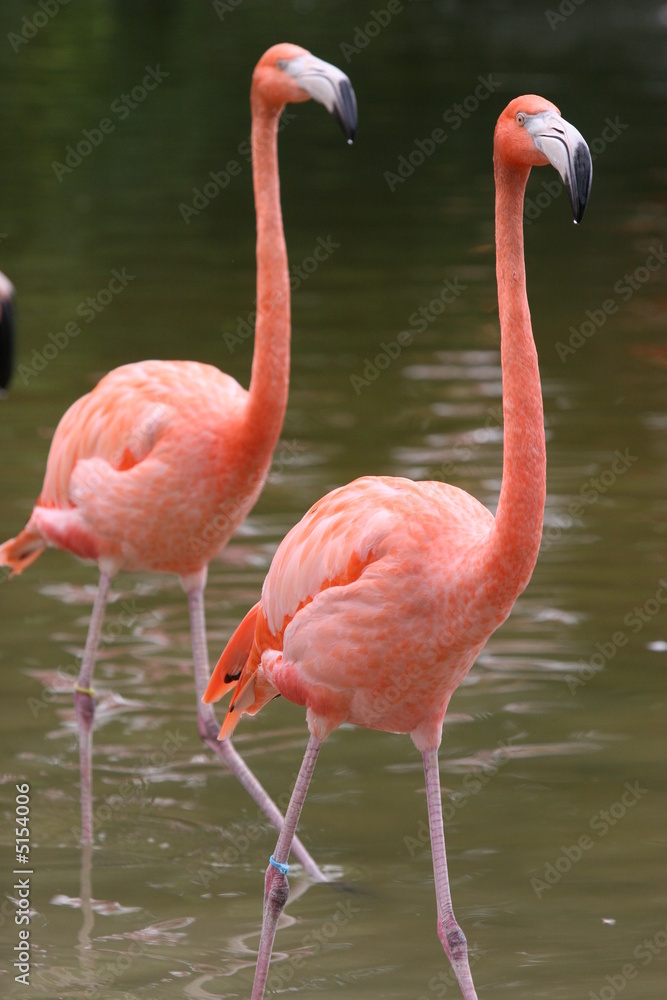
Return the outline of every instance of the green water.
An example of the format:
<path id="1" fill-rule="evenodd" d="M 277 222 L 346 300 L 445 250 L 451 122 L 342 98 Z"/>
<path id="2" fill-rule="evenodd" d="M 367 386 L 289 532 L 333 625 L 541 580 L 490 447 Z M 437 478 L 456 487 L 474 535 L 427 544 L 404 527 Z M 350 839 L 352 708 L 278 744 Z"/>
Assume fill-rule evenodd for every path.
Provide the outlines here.
<path id="1" fill-rule="evenodd" d="M 245 526 L 211 569 L 207 605 L 212 659 L 258 594 L 272 554 L 289 527 L 327 490 L 366 472 L 449 479 L 494 508 L 501 473 L 500 377 L 493 246 L 492 129 L 500 110 L 517 94 L 536 91 L 553 100 L 590 142 L 596 159 L 593 192 L 584 225 L 575 230 L 552 171 L 534 171 L 526 239 L 529 294 L 543 380 L 549 461 L 545 543 L 531 585 L 452 701 L 440 757 L 454 907 L 470 942 L 474 977 L 481 998 L 664 998 L 667 954 L 666 807 L 663 759 L 665 634 L 665 312 L 665 17 L 656 4 L 583 4 L 561 22 L 530 3 L 405 3 L 376 34 L 367 5 L 253 2 L 213 4 L 102 2 L 64 5 L 25 45 L 10 39 L 40 7 L 6 0 L 0 12 L 0 264 L 18 287 L 20 367 L 0 408 L 0 538 L 17 533 L 38 493 L 51 434 L 65 408 L 111 367 L 147 357 L 192 358 L 220 365 L 247 386 L 253 341 L 235 335 L 253 309 L 255 269 L 247 94 L 254 62 L 276 40 L 296 41 L 349 72 L 360 104 L 359 141 L 350 149 L 321 107 L 300 105 L 280 137 L 282 200 L 294 282 L 292 380 L 282 445 L 265 491 Z M 203 750 L 197 739 L 186 604 L 176 579 L 119 575 L 95 674 L 100 704 L 95 734 L 96 839 L 90 866 L 78 849 L 78 757 L 71 696 L 57 678 L 81 654 L 97 573 L 63 553 L 49 552 L 17 580 L 1 582 L 1 994 L 8 997 L 217 998 L 248 997 L 259 933 L 264 869 L 276 838 L 243 792 Z M 437 938 L 421 759 L 408 738 L 345 728 L 333 734 L 321 753 L 302 819 L 302 838 L 337 884 L 311 887 L 297 876 L 279 935 L 270 983 L 278 994 L 402 998 L 459 997 Z M 277 799 L 289 790 L 307 740 L 303 711 L 280 700 L 238 728 L 237 747 Z M 30 785 L 31 987 L 14 982 L 15 786 Z M 232 160 L 229 181 L 195 217 L 179 209 Z M 56 168 L 85 130 L 100 130 L 101 141 L 71 172 Z M 391 176 L 438 128 L 446 136 L 402 182 Z M 375 379 L 368 365 L 406 328 L 416 335 Z M 167 75 L 130 108 L 121 96 L 142 85 L 149 68 Z M 112 277 L 124 271 L 133 278 L 94 316 Z M 457 291 L 440 316 L 428 306 L 448 282 Z M 331 251 L 314 272 L 306 262 L 321 239 Z M 430 318 L 421 332 L 409 317 L 423 306 Z"/>

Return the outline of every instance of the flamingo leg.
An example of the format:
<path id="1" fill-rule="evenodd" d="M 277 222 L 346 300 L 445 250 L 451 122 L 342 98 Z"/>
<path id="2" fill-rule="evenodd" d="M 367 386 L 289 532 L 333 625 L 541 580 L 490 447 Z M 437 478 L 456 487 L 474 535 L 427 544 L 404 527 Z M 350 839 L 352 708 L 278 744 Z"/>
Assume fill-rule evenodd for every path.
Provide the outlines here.
<path id="1" fill-rule="evenodd" d="M 265 991 L 271 956 L 278 920 L 289 896 L 289 886 L 287 876 L 289 853 L 295 839 L 295 832 L 322 742 L 311 735 L 306 750 L 279 835 L 275 851 L 267 868 L 265 877 L 264 910 L 258 957 L 251 1000 L 262 1000 Z"/>
<path id="2" fill-rule="evenodd" d="M 423 751 L 430 834 L 438 915 L 438 935 L 456 976 L 465 1000 L 478 1000 L 470 970 L 466 939 L 454 916 L 449 883 L 445 843 L 437 749 Z"/>
<path id="3" fill-rule="evenodd" d="M 74 692 L 74 702 L 78 728 L 80 761 L 81 797 L 81 841 L 83 845 L 91 844 L 93 830 L 92 807 L 92 736 L 95 707 L 92 680 L 94 665 L 106 606 L 110 588 L 111 578 L 108 574 L 101 572 L 80 669 Z"/>
<path id="4" fill-rule="evenodd" d="M 202 703 L 202 697 L 208 684 L 210 673 L 206 641 L 204 602 L 204 581 L 199 580 L 197 586 L 187 590 L 190 615 L 199 735 L 203 742 L 224 763 L 240 782 L 278 832 L 283 828 L 284 816 L 240 756 L 229 739 L 221 741 L 217 738 L 220 728 L 211 705 Z M 295 856 L 312 879 L 321 882 L 327 882 L 326 877 L 299 839 L 293 837 L 293 848 Z"/>

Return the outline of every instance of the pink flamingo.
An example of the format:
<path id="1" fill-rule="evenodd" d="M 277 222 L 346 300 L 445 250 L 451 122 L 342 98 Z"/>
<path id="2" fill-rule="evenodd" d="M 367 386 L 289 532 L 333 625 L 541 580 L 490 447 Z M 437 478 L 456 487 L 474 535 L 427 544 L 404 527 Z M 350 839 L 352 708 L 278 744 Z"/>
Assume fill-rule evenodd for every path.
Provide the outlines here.
<path id="1" fill-rule="evenodd" d="M 447 704 L 493 631 L 502 624 L 531 577 L 540 544 L 545 496 L 546 457 L 540 379 L 526 293 L 522 222 L 524 192 L 531 167 L 553 163 L 568 188 L 576 222 L 582 219 L 593 174 L 589 149 L 578 131 L 562 119 L 554 105 L 532 94 L 512 101 L 500 117 L 495 131 L 496 245 L 504 399 L 505 446 L 502 484 L 496 517 L 466 492 L 440 482 L 414 482 L 399 478 L 362 478 L 329 494 L 315 504 L 279 545 L 264 584 L 261 599 L 236 630 L 214 671 L 204 699 L 207 703 L 236 688 L 219 738 L 229 737 L 241 715 L 255 713 L 278 693 L 307 709 L 308 745 L 265 882 L 264 915 L 252 1000 L 263 998 L 277 921 L 289 891 L 287 876 L 290 847 L 322 740 L 344 722 L 389 732 L 409 733 L 423 755 L 440 938 L 466 1000 L 476 1000 L 464 935 L 454 917 L 448 879 L 437 756 Z"/>
<path id="2" fill-rule="evenodd" d="M 315 98 L 334 115 L 351 143 L 356 127 L 356 98 L 346 74 L 297 46 L 284 43 L 269 48 L 255 68 L 251 89 L 253 178 L 257 221 L 257 314 L 250 391 L 214 367 L 193 362 L 148 361 L 117 368 L 104 377 L 94 390 L 74 403 L 60 421 L 51 444 L 42 491 L 24 531 L 0 547 L 0 563 L 21 573 L 48 545 L 63 549 L 99 565 L 100 580 L 74 696 L 80 741 L 83 844 L 92 840 L 91 783 L 92 729 L 94 711 L 93 666 L 112 576 L 121 569 L 176 573 L 188 597 L 200 737 L 225 762 L 279 830 L 283 817 L 232 746 L 220 751 L 216 718 L 201 702 L 209 677 L 204 610 L 204 592 L 208 566 L 255 504 L 268 473 L 274 448 L 281 432 L 288 396 L 290 335 L 290 287 L 280 202 L 277 144 L 279 118 L 285 104 Z M 301 844 L 297 853 L 312 877 L 325 878 Z"/>

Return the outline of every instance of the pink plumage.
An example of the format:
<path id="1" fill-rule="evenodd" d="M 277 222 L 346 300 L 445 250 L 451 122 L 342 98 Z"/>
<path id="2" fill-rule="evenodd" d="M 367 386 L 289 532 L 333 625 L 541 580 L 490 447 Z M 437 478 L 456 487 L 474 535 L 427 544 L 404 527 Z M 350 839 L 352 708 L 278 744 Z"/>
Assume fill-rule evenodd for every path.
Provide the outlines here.
<path id="1" fill-rule="evenodd" d="M 147 361 L 118 368 L 104 377 L 92 391 L 75 402 L 61 419 L 52 442 L 40 497 L 22 534 L 0 547 L 0 561 L 20 572 L 47 544 L 68 550 L 81 557 L 103 562 L 112 573 L 122 569 L 161 571 L 187 575 L 202 570 L 223 547 L 256 501 L 270 467 L 272 441 L 268 441 L 258 462 L 257 432 L 245 419 L 248 394 L 235 380 L 211 366 L 192 362 Z"/>
<path id="2" fill-rule="evenodd" d="M 465 936 L 454 918 L 447 869 L 437 755 L 448 702 L 493 631 L 503 622 L 530 579 L 539 551 L 546 490 L 546 453 L 540 378 L 526 291 L 522 222 L 524 193 L 531 167 L 553 162 L 567 187 L 576 222 L 582 220 L 592 173 L 590 153 L 581 135 L 546 100 L 529 94 L 510 103 L 498 120 L 494 140 L 496 195 L 496 252 L 503 380 L 504 447 L 503 478 L 496 517 L 466 492 L 439 482 L 415 482 L 393 478 L 362 478 L 328 494 L 311 508 L 279 546 L 263 586 L 261 600 L 244 619 L 214 671 L 204 699 L 211 702 L 236 687 L 219 737 L 229 736 L 241 714 L 253 714 L 278 694 L 306 708 L 310 738 L 277 844 L 266 873 L 264 917 L 252 1000 L 262 1000 L 278 919 L 287 897 L 287 859 L 318 754 L 326 735 L 345 722 L 390 732 L 409 733 L 423 757 L 438 911 L 438 932 L 466 1000 L 477 1000 L 469 964 Z"/>
<path id="3" fill-rule="evenodd" d="M 50 448 L 43 487 L 25 529 L 0 547 L 0 562 L 19 574 L 50 545 L 99 564 L 100 580 L 74 698 L 79 729 L 82 794 L 82 842 L 92 841 L 91 768 L 94 706 L 93 665 L 112 576 L 121 569 L 177 573 L 188 596 L 200 738 L 224 761 L 279 829 L 282 815 L 233 748 L 220 746 L 212 709 L 205 709 L 200 700 L 209 677 L 203 598 L 208 566 L 250 511 L 262 490 L 282 426 L 288 397 L 291 327 L 289 274 L 281 211 L 277 148 L 280 115 L 286 103 L 317 99 L 335 116 L 350 142 L 356 127 L 356 99 L 346 74 L 296 45 L 283 43 L 270 47 L 254 70 L 251 91 L 253 181 L 257 222 L 257 299 L 254 356 L 249 390 L 212 366 L 186 361 L 147 361 L 117 368 L 104 377 L 94 389 L 73 404 L 59 422 Z M 325 878 L 306 850 L 297 847 L 305 867 L 318 881 Z"/>
<path id="4" fill-rule="evenodd" d="M 440 729 L 449 698 L 475 659 L 490 632 L 504 621 L 511 607 L 499 605 L 479 585 L 487 539 L 494 522 L 489 511 L 466 492 L 440 482 L 416 483 L 403 478 L 365 477 L 332 492 L 319 501 L 289 533 L 278 548 L 263 587 L 254 634 L 249 634 L 245 620 L 239 628 L 245 633 L 247 658 L 221 736 L 230 734 L 243 711 L 253 714 L 278 693 L 308 708 L 309 727 L 321 739 L 344 721 L 370 728 L 403 733 Z M 214 671 L 207 694 L 209 700 L 220 695 L 220 684 L 235 674 L 227 649 Z M 238 668 L 237 635 L 230 642 Z"/>

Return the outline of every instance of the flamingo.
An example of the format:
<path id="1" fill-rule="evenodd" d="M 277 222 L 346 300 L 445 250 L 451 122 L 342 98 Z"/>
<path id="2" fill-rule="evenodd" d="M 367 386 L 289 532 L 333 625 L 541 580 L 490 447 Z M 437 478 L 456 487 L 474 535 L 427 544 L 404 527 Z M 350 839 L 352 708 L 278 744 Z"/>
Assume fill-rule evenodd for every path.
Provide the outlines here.
<path id="1" fill-rule="evenodd" d="M 363 477 L 330 493 L 314 505 L 278 546 L 259 599 L 234 633 L 213 672 L 205 697 L 207 704 L 235 689 L 219 738 L 228 738 L 242 714 L 254 714 L 278 694 L 306 708 L 309 740 L 276 847 L 266 871 L 263 921 L 252 999 L 262 1000 L 278 918 L 288 896 L 289 850 L 322 742 L 342 722 L 393 733 L 409 733 L 423 759 L 440 939 L 466 1000 L 476 1000 L 464 935 L 454 917 L 447 870 L 438 761 L 445 712 L 451 697 L 492 633 L 502 624 L 531 577 L 540 545 L 546 485 L 546 454 L 540 379 L 526 292 L 522 221 L 524 194 L 531 167 L 553 163 L 569 191 L 575 222 L 582 221 L 592 178 L 591 155 L 582 136 L 549 101 L 532 94 L 513 100 L 500 116 L 495 130 L 496 244 L 505 437 L 502 483 L 496 517 L 463 490 L 440 482 L 414 482 L 403 478 Z"/>
<path id="2" fill-rule="evenodd" d="M 7 388 L 12 377 L 14 353 L 14 313 L 13 302 L 15 289 L 13 285 L 4 273 L 0 272 L 0 396 Z"/>
<path id="3" fill-rule="evenodd" d="M 284 818 L 232 746 L 222 750 L 216 738 L 219 727 L 211 710 L 201 702 L 209 677 L 203 597 L 208 567 L 252 508 L 261 491 L 283 423 L 288 394 L 290 337 L 290 286 L 280 201 L 277 142 L 280 113 L 287 102 L 301 103 L 313 97 L 334 115 L 350 143 L 356 130 L 356 99 L 347 75 L 298 46 L 284 43 L 271 47 L 260 59 L 253 73 L 251 92 L 253 177 L 257 222 L 257 293 L 255 346 L 249 391 L 213 366 L 187 361 L 148 361 L 122 366 L 108 373 L 91 392 L 74 403 L 59 422 L 50 448 L 42 490 L 24 530 L 0 547 L 0 562 L 19 574 L 50 545 L 98 563 L 100 578 L 74 695 L 80 743 L 83 845 L 92 842 L 92 732 L 94 712 L 93 667 L 112 576 L 121 569 L 177 573 L 188 599 L 200 738 L 229 766 L 278 830 Z M 297 854 L 313 878 L 325 878 L 301 844 Z"/>

